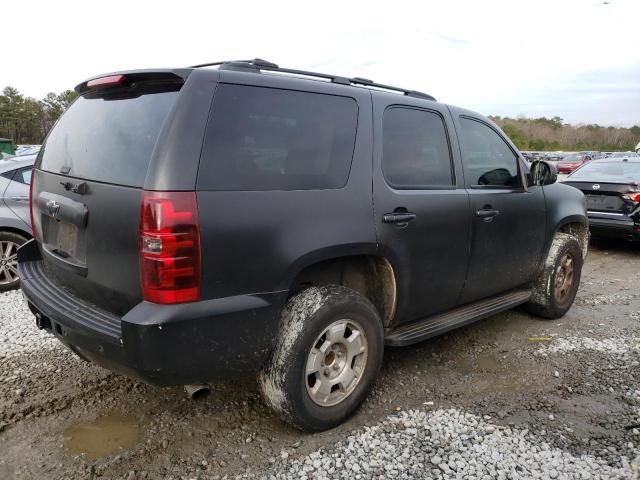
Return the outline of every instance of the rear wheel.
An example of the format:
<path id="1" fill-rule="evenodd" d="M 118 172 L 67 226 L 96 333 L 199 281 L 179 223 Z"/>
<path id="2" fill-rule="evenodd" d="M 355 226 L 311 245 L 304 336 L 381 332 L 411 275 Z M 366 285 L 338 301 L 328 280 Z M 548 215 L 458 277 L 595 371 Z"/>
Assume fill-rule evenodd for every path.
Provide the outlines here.
<path id="1" fill-rule="evenodd" d="M 583 259 L 583 253 L 576 238 L 569 234 L 558 232 L 555 236 L 549 251 L 543 270 L 534 287 L 531 299 L 526 306 L 529 311 L 544 318 L 555 319 L 563 316 L 571 307 L 575 298 L 580 282 Z"/>
<path id="2" fill-rule="evenodd" d="M 309 288 L 290 299 L 284 311 L 279 338 L 271 360 L 260 374 L 260 385 L 266 401 L 279 416 L 289 424 L 306 431 L 321 431 L 338 425 L 352 414 L 362 402 L 373 386 L 382 361 L 383 351 L 383 335 L 382 322 L 376 309 L 369 300 L 354 290 L 336 285 Z"/>
<path id="3" fill-rule="evenodd" d="M 19 287 L 19 280 L 17 266 L 17 249 L 27 241 L 27 237 L 11 232 L 0 232 L 0 292 L 12 290 Z"/>

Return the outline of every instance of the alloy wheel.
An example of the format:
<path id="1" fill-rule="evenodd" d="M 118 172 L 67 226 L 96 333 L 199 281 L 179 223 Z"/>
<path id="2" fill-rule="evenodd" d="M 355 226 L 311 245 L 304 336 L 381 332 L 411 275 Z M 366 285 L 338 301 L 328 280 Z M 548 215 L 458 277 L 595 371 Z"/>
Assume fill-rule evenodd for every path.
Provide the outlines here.
<path id="1" fill-rule="evenodd" d="M 315 341 L 308 355 L 305 370 L 305 383 L 308 394 L 314 403 L 324 407 L 329 407 L 339 404 L 352 394 L 362 377 L 366 366 L 368 349 L 368 342 L 363 328 L 358 322 L 348 319 L 341 319 L 330 324 Z"/>
<path id="2" fill-rule="evenodd" d="M 17 250 L 19 245 L 11 241 L 0 241 L 0 285 L 7 285 L 15 282 L 19 280 L 17 266 L 18 265 L 17 258 Z"/>

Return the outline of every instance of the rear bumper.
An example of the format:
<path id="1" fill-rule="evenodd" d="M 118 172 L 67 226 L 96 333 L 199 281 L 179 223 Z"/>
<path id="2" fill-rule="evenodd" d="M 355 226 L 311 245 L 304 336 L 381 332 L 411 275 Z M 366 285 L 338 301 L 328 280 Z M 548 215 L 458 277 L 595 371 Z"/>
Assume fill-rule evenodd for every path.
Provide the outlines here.
<path id="1" fill-rule="evenodd" d="M 36 241 L 30 241 L 19 252 L 19 271 L 23 293 L 39 327 L 47 329 L 72 350 L 84 358 L 109 369 L 158 385 L 177 385 L 231 378 L 255 372 L 263 365 L 275 341 L 280 310 L 286 299 L 286 292 L 237 296 L 176 305 L 163 305 L 141 302 L 121 318 L 95 307 L 54 284 L 47 276 Z"/>
<path id="2" fill-rule="evenodd" d="M 609 237 L 614 238 L 620 238 L 635 241 L 640 241 L 640 225 L 636 224 L 632 219 L 626 216 L 618 216 L 616 215 L 606 216 L 602 214 L 588 212 L 588 217 L 590 230 L 593 236 Z"/>

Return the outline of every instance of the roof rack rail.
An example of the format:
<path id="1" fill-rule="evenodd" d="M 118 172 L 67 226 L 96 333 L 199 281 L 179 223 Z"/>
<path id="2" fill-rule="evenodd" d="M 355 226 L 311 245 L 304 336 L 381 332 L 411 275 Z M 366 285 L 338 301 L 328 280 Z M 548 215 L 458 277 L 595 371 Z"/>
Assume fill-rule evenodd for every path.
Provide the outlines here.
<path id="1" fill-rule="evenodd" d="M 261 59 L 257 58 L 252 60 L 238 60 L 222 61 L 207 63 L 192 66 L 189 68 L 198 68 L 212 66 L 220 66 L 220 68 L 250 70 L 260 71 L 261 70 L 272 71 L 296 75 L 326 79 L 334 83 L 345 85 L 358 85 L 401 93 L 407 96 L 435 101 L 434 97 L 426 93 L 413 90 L 409 90 L 393 86 L 377 83 L 371 80 L 359 77 L 354 77 L 350 78 L 346 77 L 302 70 L 283 68 L 274 63 Z"/>

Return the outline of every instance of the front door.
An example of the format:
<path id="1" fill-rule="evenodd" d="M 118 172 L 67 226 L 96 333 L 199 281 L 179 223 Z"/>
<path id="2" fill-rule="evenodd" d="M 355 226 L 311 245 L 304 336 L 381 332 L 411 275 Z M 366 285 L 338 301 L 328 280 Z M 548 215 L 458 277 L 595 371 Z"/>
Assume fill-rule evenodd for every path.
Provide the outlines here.
<path id="1" fill-rule="evenodd" d="M 459 151 L 455 138 L 453 123 L 447 109 L 436 104 L 425 109 L 423 101 L 411 106 L 412 100 L 404 98 L 402 105 L 386 103 L 380 98 L 374 100 L 374 211 L 378 240 L 382 254 L 389 258 L 395 269 L 398 296 L 395 323 L 421 318 L 455 306 L 463 286 L 466 272 L 470 245 L 469 200 L 460 175 Z"/>
<path id="2" fill-rule="evenodd" d="M 512 147 L 493 126 L 481 119 L 461 115 L 456 118 L 461 147 L 465 181 L 469 194 L 471 212 L 472 238 L 469 269 L 461 300 L 465 303 L 491 296 L 525 284 L 535 278 L 545 239 L 545 206 L 542 187 L 525 185 L 522 169 L 525 168 Z"/>

